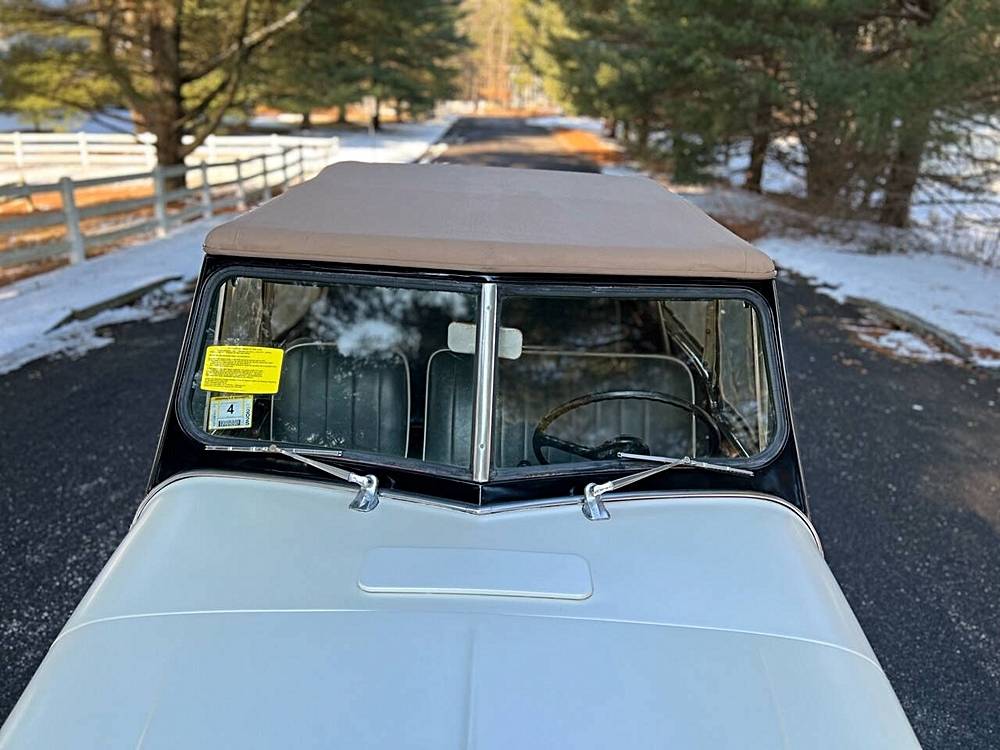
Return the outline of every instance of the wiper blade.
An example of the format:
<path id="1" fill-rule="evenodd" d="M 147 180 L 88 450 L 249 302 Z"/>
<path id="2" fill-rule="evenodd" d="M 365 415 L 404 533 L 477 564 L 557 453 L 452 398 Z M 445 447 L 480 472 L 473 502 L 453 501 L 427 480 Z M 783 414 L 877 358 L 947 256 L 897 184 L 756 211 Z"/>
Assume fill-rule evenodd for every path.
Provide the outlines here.
<path id="1" fill-rule="evenodd" d="M 721 464 L 695 460 L 686 456 L 680 459 L 660 456 L 619 452 L 616 457 L 620 458 L 647 461 L 662 463 L 670 463 L 677 462 L 673 464 L 707 469 L 725 473 L 736 474 L 746 476 L 753 476 L 754 472 L 750 470 Z"/>
<path id="2" fill-rule="evenodd" d="M 292 449 L 283 448 L 275 444 L 265 446 L 233 446 L 205 445 L 206 450 L 228 452 L 261 453 L 279 454 L 293 459 L 344 481 L 357 485 L 359 489 L 349 506 L 353 510 L 368 512 L 376 508 L 379 502 L 378 479 L 372 474 L 360 475 L 332 464 L 324 463 L 310 458 L 303 452 Z M 325 451 L 309 451 L 315 455 L 326 455 Z"/>
<path id="3" fill-rule="evenodd" d="M 678 458 L 618 452 L 618 458 L 651 461 L 660 465 L 599 484 L 591 483 L 585 487 L 582 511 L 589 520 L 609 520 L 610 515 L 602 499 L 605 493 L 617 490 L 652 476 L 680 466 L 694 467 L 741 475 L 753 476 L 753 472 L 749 470 L 695 460 L 688 456 Z"/>

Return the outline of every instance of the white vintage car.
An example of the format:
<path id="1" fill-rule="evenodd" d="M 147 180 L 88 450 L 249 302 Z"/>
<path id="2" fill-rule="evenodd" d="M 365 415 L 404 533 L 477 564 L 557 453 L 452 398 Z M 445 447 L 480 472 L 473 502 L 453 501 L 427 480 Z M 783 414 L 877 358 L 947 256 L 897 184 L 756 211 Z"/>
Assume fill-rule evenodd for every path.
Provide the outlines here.
<path id="1" fill-rule="evenodd" d="M 150 485 L 131 530 L 55 641 L 0 735 L 0 748 L 469 748 L 901 749 L 919 746 L 893 691 L 826 563 L 808 512 L 784 374 L 771 260 L 651 180 L 583 174 L 448 166 L 342 164 L 211 232 Z"/>

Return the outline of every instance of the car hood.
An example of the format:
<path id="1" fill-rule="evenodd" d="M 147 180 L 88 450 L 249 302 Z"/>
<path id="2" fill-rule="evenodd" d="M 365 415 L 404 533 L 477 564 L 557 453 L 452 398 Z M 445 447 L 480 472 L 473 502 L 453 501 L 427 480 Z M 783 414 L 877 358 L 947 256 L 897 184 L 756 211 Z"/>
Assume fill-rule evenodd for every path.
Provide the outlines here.
<path id="1" fill-rule="evenodd" d="M 594 524 L 573 505 L 478 516 L 388 497 L 367 515 L 346 510 L 351 493 L 328 485 L 236 477 L 192 477 L 160 490 L 61 633 L 0 735 L 2 748 L 351 747 L 490 748 L 564 747 L 807 748 L 917 748 L 903 712 L 802 520 L 780 504 L 752 498 L 664 496 L 611 504 L 612 521 Z"/>

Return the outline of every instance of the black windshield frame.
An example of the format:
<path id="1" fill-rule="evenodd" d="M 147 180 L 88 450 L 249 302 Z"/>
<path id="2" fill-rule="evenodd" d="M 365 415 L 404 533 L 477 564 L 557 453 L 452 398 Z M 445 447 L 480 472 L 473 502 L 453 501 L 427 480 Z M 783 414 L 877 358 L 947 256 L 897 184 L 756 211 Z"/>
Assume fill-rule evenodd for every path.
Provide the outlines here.
<path id="1" fill-rule="evenodd" d="M 389 284 L 393 278 L 402 286 L 426 283 L 432 288 L 449 281 L 457 292 L 477 288 L 487 281 L 502 285 L 508 293 L 524 289 L 535 295 L 547 291 L 577 294 L 586 289 L 618 290 L 626 296 L 645 288 L 666 296 L 677 296 L 687 289 L 708 297 L 716 294 L 755 295 L 764 312 L 762 327 L 778 364 L 771 361 L 771 381 L 776 411 L 785 416 L 770 450 L 755 457 L 753 477 L 739 477 L 697 470 L 664 473 L 646 482 L 650 489 L 679 490 L 712 490 L 760 492 L 784 498 L 808 513 L 808 499 L 797 445 L 778 321 L 778 290 L 776 280 L 742 280 L 707 278 L 671 278 L 615 277 L 611 284 L 585 275 L 505 274 L 501 275 L 408 268 L 385 270 L 366 266 L 305 261 L 286 261 L 206 255 L 196 287 L 170 396 L 146 491 L 176 474 L 193 471 L 253 473 L 316 479 L 315 471 L 278 457 L 209 451 L 197 433 L 185 426 L 179 408 L 186 386 L 191 383 L 190 361 L 204 326 L 203 318 L 212 301 L 212 290 L 220 276 L 246 275 L 309 283 L 326 283 L 338 278 Z M 394 461 L 369 454 L 345 454 L 340 462 L 355 471 L 376 473 L 384 486 L 473 506 L 582 492 L 584 482 L 610 479 L 637 468 L 635 463 L 623 462 L 615 466 L 589 467 L 578 463 L 574 471 L 491 476 L 485 481 L 473 481 L 466 472 L 416 460 Z"/>
<path id="2" fill-rule="evenodd" d="M 226 282 L 235 278 L 251 278 L 280 283 L 314 284 L 328 286 L 340 283 L 362 286 L 383 287 L 464 293 L 480 299 L 481 282 L 465 281 L 442 277 L 429 278 L 426 274 L 418 275 L 364 272 L 360 273 L 264 269 L 251 265 L 233 265 L 217 271 L 206 278 L 192 313 L 192 337 L 187 360 L 182 366 L 180 383 L 193 384 L 200 359 L 200 349 L 219 291 Z M 388 466 L 461 479 L 471 479 L 471 467 L 460 467 L 413 458 L 392 456 L 373 452 L 349 449 L 323 450 L 360 465 Z M 190 438 L 206 446 L 221 447 L 241 447 L 266 444 L 262 440 L 209 434 L 201 427 L 191 410 L 191 401 L 186 388 L 179 388 L 173 401 L 180 427 Z M 297 444 L 282 445 L 308 453 L 309 449 Z"/>
<path id="3" fill-rule="evenodd" d="M 500 283 L 498 299 L 500 310 L 498 321 L 502 322 L 504 301 L 516 297 L 564 298 L 597 297 L 642 300 L 698 300 L 713 299 L 742 301 L 749 303 L 759 317 L 761 332 L 768 369 L 768 380 L 775 412 L 775 431 L 766 449 L 746 458 L 710 458 L 712 462 L 753 470 L 769 465 L 783 450 L 790 434 L 790 424 L 783 372 L 778 354 L 780 349 L 776 318 L 763 295 L 751 288 L 734 285 L 699 285 L 674 282 L 662 284 L 546 284 Z M 612 460 L 519 467 L 502 467 L 491 457 L 490 479 L 506 481 L 536 477 L 555 477 L 567 475 L 602 474 L 625 465 L 634 466 L 635 462 Z M 498 388 L 494 387 L 492 408 L 495 415 Z M 495 369 L 494 382 L 498 382 L 498 373 Z M 498 369 L 498 359 L 493 365 Z"/>

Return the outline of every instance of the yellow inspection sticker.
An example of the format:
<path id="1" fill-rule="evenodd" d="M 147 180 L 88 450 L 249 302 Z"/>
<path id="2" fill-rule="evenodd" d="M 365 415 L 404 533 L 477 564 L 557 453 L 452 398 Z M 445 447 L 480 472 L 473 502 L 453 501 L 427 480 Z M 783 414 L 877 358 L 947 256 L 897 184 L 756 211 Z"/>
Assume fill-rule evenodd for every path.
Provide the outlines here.
<path id="1" fill-rule="evenodd" d="M 284 350 L 279 348 L 244 346 L 215 345 L 207 347 L 200 388 L 203 390 L 216 392 L 250 394 L 275 394 L 278 390 Z"/>

